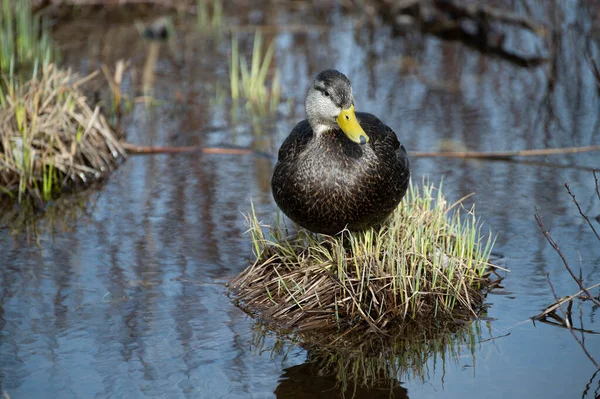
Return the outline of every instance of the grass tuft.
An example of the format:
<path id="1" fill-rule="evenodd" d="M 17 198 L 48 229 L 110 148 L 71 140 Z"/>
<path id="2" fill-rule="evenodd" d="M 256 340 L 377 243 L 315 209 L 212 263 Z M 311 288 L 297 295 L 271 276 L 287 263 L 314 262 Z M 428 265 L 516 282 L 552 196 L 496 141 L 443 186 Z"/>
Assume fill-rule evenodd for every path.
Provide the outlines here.
<path id="1" fill-rule="evenodd" d="M 6 74 L 10 71 L 19 72 L 23 69 L 31 68 L 39 59 L 43 63 L 49 63 L 56 58 L 57 52 L 52 43 L 44 20 L 31 12 L 31 0 L 0 0 L 0 74 Z"/>
<path id="2" fill-rule="evenodd" d="M 69 71 L 63 71 L 50 64 L 42 67 L 39 73 L 35 73 L 31 80 L 20 86 L 17 78 L 4 79 L 8 89 L 0 94 L 0 192 L 18 198 L 19 202 L 28 197 L 43 202 L 51 199 L 64 189 L 86 186 L 107 176 L 125 156 L 125 152 L 98 108 L 91 109 L 78 87 L 93 76 L 80 79 Z"/>
<path id="3" fill-rule="evenodd" d="M 481 227 L 472 208 L 463 216 L 460 210 L 460 202 L 449 204 L 440 190 L 427 182 L 421 189 L 412 184 L 403 200 L 384 226 L 356 233 L 346 233 L 333 237 L 313 234 L 303 229 L 292 235 L 281 220 L 271 227 L 260 225 L 253 208 L 248 220 L 256 261 L 229 283 L 241 307 L 253 314 L 260 314 L 261 319 L 281 327 L 301 332 L 315 332 L 335 329 L 339 332 L 360 331 L 388 332 L 416 325 L 429 329 L 433 326 L 473 318 L 481 308 L 490 270 L 489 255 L 494 242 L 491 236 L 481 234 Z"/>
<path id="4" fill-rule="evenodd" d="M 251 61 L 250 64 L 244 55 L 240 55 L 239 42 L 236 34 L 232 33 L 231 56 L 229 61 L 230 83 L 232 99 L 236 102 L 241 98 L 245 99 L 250 108 L 261 113 L 271 112 L 275 112 L 281 98 L 280 75 L 279 70 L 275 68 L 270 86 L 266 84 L 274 54 L 275 47 L 273 41 L 269 44 L 263 55 L 263 45 L 264 39 L 262 33 L 257 30 L 254 36 Z"/>

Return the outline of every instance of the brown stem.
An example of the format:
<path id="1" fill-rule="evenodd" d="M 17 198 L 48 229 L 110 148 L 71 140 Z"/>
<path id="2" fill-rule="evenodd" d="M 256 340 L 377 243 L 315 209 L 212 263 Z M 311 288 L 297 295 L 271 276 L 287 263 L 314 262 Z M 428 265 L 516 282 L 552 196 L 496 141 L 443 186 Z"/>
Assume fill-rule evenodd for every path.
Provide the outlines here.
<path id="1" fill-rule="evenodd" d="M 552 237 L 547 229 L 546 229 L 541 216 L 536 207 L 535 212 L 535 218 L 542 232 L 550 244 L 558 254 L 561 258 L 565 267 L 571 276 L 573 280 L 577 283 L 580 288 L 595 305 L 600 306 L 600 301 L 593 296 L 589 291 L 583 284 L 581 280 L 574 274 L 567 261 L 565 256 L 560 249 L 557 244 Z"/>
<path id="2" fill-rule="evenodd" d="M 600 370 L 600 365 L 596 361 L 592 355 L 588 352 L 584 344 L 577 336 L 573 330 L 570 323 L 566 325 L 568 329 L 572 335 L 579 344 L 584 352 L 594 365 Z M 557 295 L 553 285 L 550 279 L 549 273 L 547 273 L 547 280 L 550 286 L 553 295 L 556 301 L 559 301 L 558 295 Z M 559 310 L 563 315 L 563 317 L 567 317 L 566 316 L 560 307 Z M 537 214 L 536 217 L 537 219 Z"/>

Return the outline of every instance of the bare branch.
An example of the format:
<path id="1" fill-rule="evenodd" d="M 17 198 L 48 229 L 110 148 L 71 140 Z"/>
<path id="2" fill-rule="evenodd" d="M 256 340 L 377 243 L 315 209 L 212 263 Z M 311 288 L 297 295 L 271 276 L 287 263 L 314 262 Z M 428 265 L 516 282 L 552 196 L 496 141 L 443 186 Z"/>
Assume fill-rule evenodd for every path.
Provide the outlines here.
<path id="1" fill-rule="evenodd" d="M 589 219 L 583 212 L 575 196 L 571 191 L 567 183 L 564 184 L 564 185 L 576 206 L 580 214 L 586 221 L 594 233 L 597 239 L 600 241 L 600 236 Z"/>
<path id="2" fill-rule="evenodd" d="M 565 267 L 570 274 L 572 278 L 578 285 L 581 289 L 587 296 L 595 305 L 600 306 L 600 301 L 593 296 L 589 291 L 583 284 L 581 280 L 574 274 L 567 261 L 565 256 L 560 249 L 557 244 L 552 237 L 547 229 L 546 229 L 541 216 L 536 207 L 535 212 L 535 218 L 542 232 L 550 244 L 559 255 L 561 258 Z"/>

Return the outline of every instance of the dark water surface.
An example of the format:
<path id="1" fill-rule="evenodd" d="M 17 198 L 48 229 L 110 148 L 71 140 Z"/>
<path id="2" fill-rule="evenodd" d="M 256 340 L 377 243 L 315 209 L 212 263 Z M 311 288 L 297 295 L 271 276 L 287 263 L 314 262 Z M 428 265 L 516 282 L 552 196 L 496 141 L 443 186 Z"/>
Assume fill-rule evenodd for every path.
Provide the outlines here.
<path id="1" fill-rule="evenodd" d="M 270 223 L 277 213 L 269 189 L 272 160 L 251 155 L 183 155 L 132 156 L 93 198 L 85 215 L 69 222 L 69 228 L 42 234 L 37 246 L 24 236 L 0 231 L 0 387 L 13 398 L 163 397 L 218 398 L 337 398 L 334 378 L 317 375 L 304 350 L 294 347 L 284 356 L 255 348 L 254 322 L 230 303 L 224 284 L 247 266 L 251 253 L 244 217 L 253 201 L 262 220 Z M 437 150 L 446 142 L 484 151 L 600 144 L 600 97 L 582 52 L 586 49 L 600 61 L 599 9 L 584 1 L 504 1 L 495 3 L 557 28 L 541 38 L 516 30 L 508 31 L 506 44 L 516 51 L 550 57 L 548 64 L 527 70 L 460 45 L 412 32 L 394 38 L 386 26 L 368 27 L 362 13 L 347 12 L 332 4 L 309 8 L 298 2 L 286 4 L 225 4 L 225 26 L 240 28 L 241 49 L 249 56 L 255 24 L 263 25 L 266 36 L 276 41 L 275 64 L 281 71 L 284 100 L 275 115 L 252 119 L 243 107 L 233 116 L 227 93 L 230 38 L 226 33 L 221 40 L 177 18 L 175 41 L 170 45 L 142 41 L 130 14 L 120 18 L 90 9 L 55 27 L 55 36 L 63 49 L 63 63 L 85 74 L 105 63 L 112 69 L 119 58 L 131 59 L 132 69 L 125 75 L 124 90 L 130 96 L 141 96 L 143 85 L 152 86 L 156 104 L 148 107 L 138 100 L 122 124 L 130 142 L 146 145 L 240 145 L 273 152 L 298 120 L 304 117 L 302 104 L 309 82 L 322 68 L 337 67 L 352 80 L 358 110 L 376 113 L 393 128 L 409 151 Z M 412 158 L 414 181 L 426 175 L 434 182 L 444 179 L 445 194 L 453 201 L 471 193 L 485 227 L 498 234 L 495 251 L 504 255 L 503 266 L 509 267 L 503 290 L 488 297 L 489 311 L 473 353 L 467 345 L 457 358 L 430 360 L 422 377 L 405 372 L 394 397 L 429 398 L 597 398 L 600 394 L 600 375 L 567 330 L 527 321 L 555 300 L 545 277 L 548 272 L 559 296 L 575 293 L 577 288 L 537 227 L 533 214 L 536 206 L 570 263 L 589 285 L 600 281 L 600 245 L 580 216 L 561 184 L 568 182 L 586 214 L 600 215 L 591 172 L 578 166 L 600 168 L 600 155 L 592 153 L 534 159 L 539 164 Z M 572 315 L 588 329 L 600 331 L 597 308 L 576 301 Z M 584 335 L 587 350 L 600 361 L 600 338 L 592 333 Z M 356 391 L 356 398 L 387 397 L 388 391 Z M 275 339 L 267 335 L 265 347 L 273 346 Z"/>

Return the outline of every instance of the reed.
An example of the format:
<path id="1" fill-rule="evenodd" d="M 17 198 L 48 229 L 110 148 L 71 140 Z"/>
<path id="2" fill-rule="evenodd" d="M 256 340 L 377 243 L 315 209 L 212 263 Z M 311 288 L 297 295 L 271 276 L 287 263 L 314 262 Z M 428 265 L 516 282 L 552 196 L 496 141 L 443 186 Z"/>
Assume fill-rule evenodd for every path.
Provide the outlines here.
<path id="1" fill-rule="evenodd" d="M 31 13 L 31 0 L 0 0 L 0 74 L 6 74 L 10 71 L 14 73 L 32 67 L 35 62 L 48 63 L 57 58 L 57 51 L 53 45 L 48 32 L 46 21 L 38 16 Z"/>
<path id="2" fill-rule="evenodd" d="M 208 1 L 204 0 L 197 0 L 196 7 L 197 27 L 200 32 L 207 33 L 216 36 L 220 36 L 223 32 L 224 20 L 222 0 L 213 0 L 209 7 Z"/>
<path id="3" fill-rule="evenodd" d="M 262 33 L 257 30 L 254 36 L 251 59 L 249 63 L 247 58 L 240 53 L 238 37 L 235 33 L 232 34 L 231 53 L 229 64 L 231 96 L 235 103 L 241 98 L 246 100 L 249 108 L 260 113 L 275 112 L 281 98 L 280 73 L 278 69 L 271 66 L 273 59 L 275 47 L 273 41 L 268 45 L 266 50 L 263 55 L 263 49 L 264 39 Z M 267 78 L 272 74 L 272 79 L 269 85 L 267 82 Z M 273 69 L 273 73 L 268 73 Z"/>

